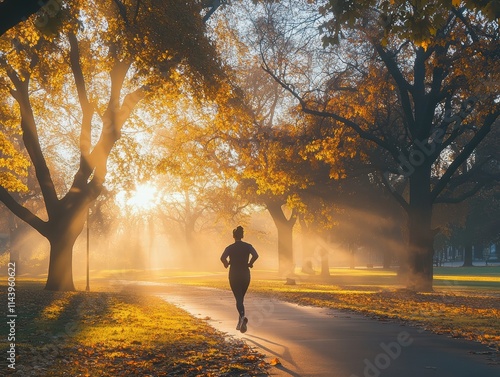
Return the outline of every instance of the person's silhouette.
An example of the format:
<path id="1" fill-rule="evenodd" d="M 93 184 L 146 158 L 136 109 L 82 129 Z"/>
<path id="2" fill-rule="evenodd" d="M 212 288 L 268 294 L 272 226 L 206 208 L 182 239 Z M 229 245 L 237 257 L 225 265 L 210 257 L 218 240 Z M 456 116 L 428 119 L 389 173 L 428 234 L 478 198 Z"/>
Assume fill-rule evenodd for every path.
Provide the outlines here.
<path id="1" fill-rule="evenodd" d="M 233 232 L 234 243 L 226 247 L 220 259 L 226 268 L 230 265 L 229 276 L 230 286 L 236 300 L 236 306 L 239 316 L 238 323 L 236 329 L 243 333 L 247 331 L 247 326 L 248 320 L 245 316 L 244 297 L 249 286 L 250 280 L 250 269 L 258 258 L 258 254 L 251 244 L 242 241 L 244 233 L 243 227 L 238 226 Z"/>

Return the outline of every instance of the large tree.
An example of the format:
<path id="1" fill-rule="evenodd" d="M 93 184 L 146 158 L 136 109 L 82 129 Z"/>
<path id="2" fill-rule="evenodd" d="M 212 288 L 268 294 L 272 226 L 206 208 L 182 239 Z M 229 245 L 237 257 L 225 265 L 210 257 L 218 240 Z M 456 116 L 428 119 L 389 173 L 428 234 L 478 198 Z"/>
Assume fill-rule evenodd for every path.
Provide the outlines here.
<path id="1" fill-rule="evenodd" d="M 408 219 L 409 246 L 407 267 L 408 287 L 420 290 L 432 290 L 433 239 L 438 230 L 432 228 L 432 213 L 434 204 L 442 202 L 458 202 L 476 193 L 492 180 L 498 179 L 498 163 L 494 155 L 481 155 L 476 152 L 478 147 L 498 124 L 500 105 L 498 99 L 500 76 L 498 62 L 499 30 L 497 21 L 490 21 L 480 12 L 475 12 L 454 2 L 441 7 L 431 2 L 382 1 L 377 8 L 349 2 L 325 2 L 319 11 L 326 18 L 322 24 L 324 50 L 318 54 L 320 63 L 317 70 L 325 79 L 312 81 L 274 69 L 272 54 L 265 55 L 267 71 L 297 98 L 303 110 L 309 114 L 332 119 L 340 126 L 347 126 L 372 143 L 380 151 L 373 163 L 379 166 L 381 175 L 394 197 L 406 211 Z M 365 5 L 376 5 L 371 1 L 367 1 Z"/>
<path id="2" fill-rule="evenodd" d="M 10 30 L 0 39 L 1 76 L 10 78 L 2 82 L 3 92 L 13 95 L 9 105 L 16 103 L 18 110 L 18 121 L 22 130 L 24 146 L 35 170 L 38 183 L 43 196 L 46 213 L 40 216 L 22 205 L 9 191 L 8 187 L 0 186 L 0 200 L 16 215 L 46 237 L 50 244 L 50 259 L 46 290 L 74 290 L 72 274 L 72 247 L 83 227 L 88 206 L 102 191 L 107 171 L 107 159 L 114 145 L 120 138 L 123 126 L 138 103 L 146 96 L 153 98 L 176 87 L 193 88 L 200 95 L 211 95 L 216 89 L 220 73 L 215 51 L 205 35 L 203 8 L 207 6 L 214 10 L 213 2 L 150 1 L 85 2 L 85 7 L 76 1 L 65 7 L 59 17 L 61 22 L 56 30 L 40 30 L 34 25 L 21 25 Z M 43 105 L 39 107 L 40 97 L 55 98 L 71 92 L 80 107 L 80 113 L 70 118 L 80 129 L 79 148 L 80 160 L 70 188 L 64 193 L 57 193 L 43 150 L 44 144 L 39 135 L 39 126 L 51 119 L 44 119 Z M 107 73 L 109 81 L 100 73 Z"/>

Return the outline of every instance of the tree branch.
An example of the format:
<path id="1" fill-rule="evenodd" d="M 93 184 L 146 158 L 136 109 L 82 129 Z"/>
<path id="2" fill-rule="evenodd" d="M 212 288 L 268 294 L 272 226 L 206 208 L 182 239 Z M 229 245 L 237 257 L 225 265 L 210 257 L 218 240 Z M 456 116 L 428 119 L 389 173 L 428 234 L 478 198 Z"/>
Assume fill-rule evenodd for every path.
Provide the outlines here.
<path id="1" fill-rule="evenodd" d="M 204 21 L 202 22 L 207 22 L 211 16 L 221 5 L 221 4 L 225 2 L 225 0 L 208 0 L 204 5 L 205 8 L 209 8 L 209 9 L 202 19 Z"/>
<path id="2" fill-rule="evenodd" d="M 415 120 L 413 114 L 409 93 L 411 86 L 406 80 L 399 69 L 397 64 L 394 60 L 389 54 L 380 44 L 372 42 L 377 52 L 384 62 L 390 74 L 394 79 L 399 90 L 398 90 L 401 96 L 402 106 L 405 116 L 409 123 L 409 128 L 413 129 L 415 124 Z"/>
<path id="3" fill-rule="evenodd" d="M 80 151 L 80 165 L 78 170 L 75 175 L 71 188 L 68 193 L 67 196 L 81 193 L 93 171 L 93 167 L 89 158 L 91 147 L 91 132 L 94 109 L 88 98 L 85 81 L 80 61 L 80 54 L 77 37 L 71 32 L 67 35 L 70 43 L 70 64 L 77 90 L 78 97 L 82 113 L 79 147 Z"/>
<path id="4" fill-rule="evenodd" d="M 119 11 L 120 15 L 123 19 L 125 23 L 126 26 L 130 26 L 127 15 L 127 11 L 125 5 L 119 0 L 114 0 L 114 2 L 116 5 Z"/>
<path id="5" fill-rule="evenodd" d="M 475 31 L 466 18 L 465 19 L 464 13 L 465 7 L 458 9 L 454 7 L 452 7 L 452 11 L 456 16 L 464 25 L 469 33 L 474 43 L 478 43 L 479 39 Z"/>
<path id="6" fill-rule="evenodd" d="M 466 183 L 471 182 L 472 179 L 481 175 L 481 171 L 483 166 L 484 166 L 489 162 L 493 160 L 493 156 L 489 156 L 478 163 L 477 161 L 472 168 L 466 172 L 459 175 L 459 176 L 451 178 L 448 184 L 448 188 L 452 190 Z"/>
<path id="7" fill-rule="evenodd" d="M 455 197 L 439 197 L 435 199 L 434 203 L 439 203 L 456 204 L 460 203 L 470 197 L 471 197 L 481 190 L 487 184 L 484 182 L 479 182 L 470 190 L 465 192 L 459 196 Z"/>
<path id="8" fill-rule="evenodd" d="M 40 186 L 49 218 L 54 215 L 55 210 L 58 200 L 54 185 L 46 162 L 42 152 L 37 131 L 36 124 L 29 97 L 29 78 L 22 81 L 13 69 L 8 69 L 8 75 L 16 89 L 12 94 L 20 106 L 21 114 L 21 126 L 23 133 L 23 141 L 27 151 L 34 166 L 37 179 Z"/>
<path id="9" fill-rule="evenodd" d="M 408 203 L 404 198 L 394 187 L 390 182 L 387 175 L 384 173 L 382 174 L 381 175 L 382 179 L 384 188 L 391 193 L 391 194 L 400 205 L 406 212 L 408 212 L 410 207 Z"/>
<path id="10" fill-rule="evenodd" d="M 322 117 L 326 117 L 334 119 L 342 123 L 356 131 L 360 137 L 373 142 L 385 149 L 397 160 L 399 156 L 399 152 L 397 148 L 372 134 L 362 129 L 358 124 L 347 119 L 335 113 L 321 110 L 314 110 L 309 108 L 303 98 L 289 85 L 285 83 L 273 73 L 264 60 L 262 68 L 265 71 L 280 85 L 297 99 L 301 105 L 302 111 L 308 114 Z"/>
<path id="11" fill-rule="evenodd" d="M 9 193 L 6 189 L 0 186 L 0 201 L 4 203 L 7 208 L 16 216 L 31 226 L 36 230 L 42 235 L 47 237 L 47 223 L 42 220 L 34 214 L 29 210 L 17 202 Z"/>
<path id="12" fill-rule="evenodd" d="M 434 202 L 447 185 L 459 167 L 461 165 L 468 159 L 475 149 L 490 131 L 493 124 L 500 115 L 500 109 L 497 105 L 496 111 L 493 112 L 487 115 L 483 123 L 483 125 L 480 129 L 465 147 L 459 155 L 450 165 L 444 175 L 440 178 L 438 182 L 431 192 L 431 202 Z"/>
<path id="13" fill-rule="evenodd" d="M 113 107 L 109 106 L 104 115 L 103 120 L 104 124 L 99 141 L 97 143 L 89 158 L 93 167 L 95 167 L 94 174 L 91 183 L 92 188 L 94 192 L 98 193 L 102 186 L 107 170 L 107 160 L 112 148 L 121 135 L 121 128 L 137 104 L 145 96 L 146 90 L 142 87 L 128 94 L 125 98 L 121 107 L 111 111 L 107 111 Z M 121 76 L 122 81 L 125 75 Z"/>

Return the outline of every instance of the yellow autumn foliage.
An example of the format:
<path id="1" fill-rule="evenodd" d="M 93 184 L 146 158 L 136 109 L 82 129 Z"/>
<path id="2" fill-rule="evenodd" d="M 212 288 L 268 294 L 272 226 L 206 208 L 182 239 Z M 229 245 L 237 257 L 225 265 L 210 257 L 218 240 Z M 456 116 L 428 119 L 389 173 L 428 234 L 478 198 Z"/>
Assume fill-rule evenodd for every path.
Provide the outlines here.
<path id="1" fill-rule="evenodd" d="M 12 136 L 16 134 L 15 130 L 9 129 L 4 125 L 8 122 L 4 122 L 1 126 L 0 131 L 0 186 L 11 192 L 27 192 L 27 187 L 23 179 L 27 176 L 30 163 L 24 154 L 20 152 L 19 148 L 13 143 Z"/>

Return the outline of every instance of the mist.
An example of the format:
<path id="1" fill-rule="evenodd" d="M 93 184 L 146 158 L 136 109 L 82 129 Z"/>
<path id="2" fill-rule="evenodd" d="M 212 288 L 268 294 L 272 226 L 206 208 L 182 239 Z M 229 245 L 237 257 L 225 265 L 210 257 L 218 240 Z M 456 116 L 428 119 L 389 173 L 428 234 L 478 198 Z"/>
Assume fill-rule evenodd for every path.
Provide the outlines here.
<path id="1" fill-rule="evenodd" d="M 231 230 L 241 223 L 245 228 L 245 241 L 251 243 L 259 253 L 258 269 L 278 270 L 278 255 L 277 251 L 278 237 L 276 228 L 268 212 L 262 209 L 250 213 L 244 220 L 228 221 L 216 221 L 208 217 L 187 242 L 185 230 L 177 221 L 166 222 L 155 216 L 154 208 L 144 212 L 125 211 L 117 205 L 108 203 L 90 216 L 88 234 L 86 225 L 75 243 L 73 257 L 73 273 L 76 280 L 85 279 L 87 264 L 87 241 L 89 250 L 89 267 L 92 275 L 99 276 L 124 271 L 146 271 L 172 270 L 216 272 L 225 271 L 219 259 L 225 247 L 233 242 Z M 404 230 L 400 222 L 390 218 L 384 218 L 375 212 L 345 207 L 339 215 L 339 220 L 328 230 L 311 227 L 306 232 L 297 222 L 293 232 L 294 265 L 297 272 L 307 266 L 311 267 L 315 273 L 319 273 L 326 256 L 329 268 L 342 267 L 392 267 L 397 266 L 404 250 L 403 236 Z M 21 274 L 39 277 L 45 276 L 48 267 L 49 243 L 35 231 L 26 228 L 12 244 L 13 256 L 19 260 Z M 6 252 L 3 257 L 8 259 Z"/>

